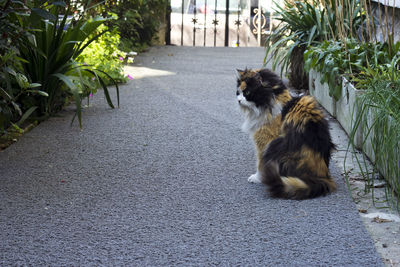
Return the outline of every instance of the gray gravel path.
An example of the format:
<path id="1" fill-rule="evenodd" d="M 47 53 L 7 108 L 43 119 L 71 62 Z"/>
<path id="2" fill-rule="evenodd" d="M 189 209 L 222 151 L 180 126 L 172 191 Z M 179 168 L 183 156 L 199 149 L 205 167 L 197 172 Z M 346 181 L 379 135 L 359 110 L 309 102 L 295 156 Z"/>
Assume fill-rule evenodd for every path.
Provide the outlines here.
<path id="1" fill-rule="evenodd" d="M 248 184 L 247 177 L 255 171 L 255 157 L 252 144 L 247 135 L 239 130 L 242 120 L 235 98 L 235 68 L 261 67 L 264 50 L 256 48 L 216 48 L 156 47 L 138 57 L 134 68 L 137 74 L 143 73 L 145 67 L 169 72 L 150 72 L 154 74 L 170 74 L 162 76 L 143 77 L 121 87 L 121 109 L 109 110 L 101 94 L 96 95 L 91 108 L 85 110 L 83 132 L 76 124 L 71 128 L 72 107 L 35 128 L 18 142 L 0 154 L 0 266 L 17 265 L 75 266 L 100 265 L 159 266 L 182 265 L 313 266 L 317 265 L 342 266 L 382 266 L 381 261 L 336 168 L 332 165 L 332 172 L 339 185 L 338 192 L 323 198 L 303 201 L 294 201 L 271 199 L 262 185 Z"/>

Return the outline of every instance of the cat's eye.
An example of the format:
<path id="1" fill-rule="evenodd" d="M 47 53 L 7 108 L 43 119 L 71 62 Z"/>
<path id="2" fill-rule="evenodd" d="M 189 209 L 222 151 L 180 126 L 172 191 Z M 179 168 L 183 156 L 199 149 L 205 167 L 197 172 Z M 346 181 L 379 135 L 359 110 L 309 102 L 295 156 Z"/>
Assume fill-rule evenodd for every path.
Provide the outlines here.
<path id="1" fill-rule="evenodd" d="M 247 90 L 246 90 L 243 92 L 245 96 L 247 96 L 251 93 Z"/>

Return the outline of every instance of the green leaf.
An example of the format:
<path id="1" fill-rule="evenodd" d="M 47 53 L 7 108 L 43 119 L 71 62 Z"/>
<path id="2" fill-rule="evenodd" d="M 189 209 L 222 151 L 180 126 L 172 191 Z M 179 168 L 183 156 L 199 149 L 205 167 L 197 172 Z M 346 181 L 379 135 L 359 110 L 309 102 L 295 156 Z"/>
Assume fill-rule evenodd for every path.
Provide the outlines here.
<path id="1" fill-rule="evenodd" d="M 20 108 L 17 103 L 16 103 L 13 101 L 11 101 L 11 103 L 16 111 L 17 111 L 19 115 L 22 115 L 22 112 Z"/>
<path id="2" fill-rule="evenodd" d="M 32 12 L 39 16 L 40 17 L 46 20 L 52 21 L 56 21 L 57 18 L 54 15 L 47 11 L 39 8 L 32 8 Z"/>
<path id="3" fill-rule="evenodd" d="M 315 26 L 313 26 L 309 35 L 309 38 L 307 42 L 307 46 L 309 46 L 315 37 L 314 35 L 315 35 L 317 28 L 316 24 Z"/>
<path id="4" fill-rule="evenodd" d="M 68 88 L 72 90 L 70 91 L 75 91 L 77 90 L 76 86 L 71 80 L 69 77 L 63 74 L 59 73 L 56 73 L 52 75 L 58 78 L 62 81 L 63 81 L 65 85 L 67 85 Z"/>
<path id="5" fill-rule="evenodd" d="M 48 97 L 49 96 L 48 93 L 45 92 L 40 90 L 28 90 L 25 92 L 28 92 L 41 95 L 42 96 Z"/>
<path id="6" fill-rule="evenodd" d="M 28 80 L 25 75 L 21 74 L 22 73 L 17 73 L 15 77 L 16 77 L 17 82 L 19 86 L 23 89 L 29 88 L 29 84 Z"/>
<path id="7" fill-rule="evenodd" d="M 4 67 L 4 70 L 10 74 L 14 76 L 16 76 L 16 74 L 15 70 L 14 70 L 9 67 Z"/>
<path id="8" fill-rule="evenodd" d="M 66 8 L 67 6 L 65 2 L 59 1 L 55 1 L 57 2 L 53 2 L 52 5 L 61 7 Z"/>
<path id="9" fill-rule="evenodd" d="M 70 78 L 69 77 L 65 75 L 60 73 L 53 74 L 53 76 L 55 76 L 65 83 L 67 86 L 71 91 L 74 97 L 75 104 L 77 109 L 76 108 L 76 112 L 78 119 L 80 127 L 81 129 L 82 127 L 82 113 L 81 100 L 79 92 L 77 88 Z"/>
<path id="10" fill-rule="evenodd" d="M 5 99 L 9 101 L 13 100 L 12 99 L 12 98 L 4 89 L 0 87 L 0 95 Z"/>
<path id="11" fill-rule="evenodd" d="M 29 88 L 34 88 L 41 87 L 41 84 L 39 83 L 31 83 L 30 85 L 29 83 Z"/>
<path id="12" fill-rule="evenodd" d="M 25 112 L 21 118 L 16 124 L 17 126 L 21 127 L 21 126 L 25 121 L 38 107 L 37 106 L 33 106 L 31 107 Z"/>

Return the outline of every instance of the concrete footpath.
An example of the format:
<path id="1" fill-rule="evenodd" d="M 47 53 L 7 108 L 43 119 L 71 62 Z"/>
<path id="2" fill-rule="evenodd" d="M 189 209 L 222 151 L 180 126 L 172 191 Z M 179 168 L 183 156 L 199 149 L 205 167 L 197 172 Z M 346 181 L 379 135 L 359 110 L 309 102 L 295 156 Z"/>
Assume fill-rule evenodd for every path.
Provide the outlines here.
<path id="1" fill-rule="evenodd" d="M 70 128 L 73 106 L 41 124 L 0 154 L 0 266 L 20 265 L 47 266 L 192 266 L 226 265 L 245 266 L 384 266 L 349 194 L 339 168 L 332 162 L 331 171 L 338 184 L 338 191 L 326 197 L 302 201 L 270 199 L 263 185 L 247 183 L 247 177 L 255 171 L 255 155 L 252 142 L 240 129 L 242 119 L 235 97 L 236 83 L 235 68 L 262 67 L 264 52 L 259 48 L 219 48 L 155 47 L 137 58 L 135 64 L 126 70 L 136 79 L 121 87 L 121 108 L 110 110 L 100 92 L 83 113 L 83 131 L 76 123 Z"/>

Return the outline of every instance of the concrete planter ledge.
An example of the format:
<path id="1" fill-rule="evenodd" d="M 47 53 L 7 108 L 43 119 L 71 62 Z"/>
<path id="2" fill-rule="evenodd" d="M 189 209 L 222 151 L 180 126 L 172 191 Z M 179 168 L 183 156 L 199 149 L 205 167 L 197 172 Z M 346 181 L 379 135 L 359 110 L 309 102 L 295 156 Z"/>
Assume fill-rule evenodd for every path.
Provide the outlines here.
<path id="1" fill-rule="evenodd" d="M 342 82 L 342 93 L 340 98 L 337 102 L 333 97 L 329 96 L 329 88 L 328 84 L 321 84 L 321 76 L 318 72 L 311 70 L 309 74 L 309 82 L 310 86 L 309 91 L 311 95 L 315 97 L 318 102 L 327 110 L 329 114 L 336 118 L 343 128 L 348 135 L 351 133 L 352 127 L 356 120 L 358 112 L 359 112 L 356 103 L 359 95 L 364 92 L 355 88 L 347 79 L 343 77 Z M 356 148 L 362 148 L 363 138 L 362 130 L 358 128 L 356 135 L 355 142 Z"/>
<path id="2" fill-rule="evenodd" d="M 347 79 L 343 77 L 342 82 L 342 91 L 340 99 L 337 102 L 333 97 L 329 96 L 329 88 L 327 84 L 321 84 L 320 79 L 321 75 L 318 72 L 311 70 L 309 74 L 309 91 L 311 95 L 315 97 L 318 102 L 338 121 L 346 133 L 350 135 L 357 117 L 361 111 L 358 104 L 359 98 L 363 93 L 363 91 L 356 88 Z M 376 134 L 373 130 L 368 134 L 366 131 L 364 134 L 362 127 L 358 127 L 355 137 L 355 146 L 359 149 L 373 162 L 377 162 L 374 151 L 374 147 L 373 140 Z M 394 186 L 393 182 L 398 178 L 388 175 L 390 167 L 385 164 L 376 164 L 377 168 L 389 183 Z M 370 128 L 375 120 L 376 113 L 371 108 L 368 112 L 367 120 L 368 128 Z M 380 160 L 380 162 L 386 162 L 386 160 Z"/>

